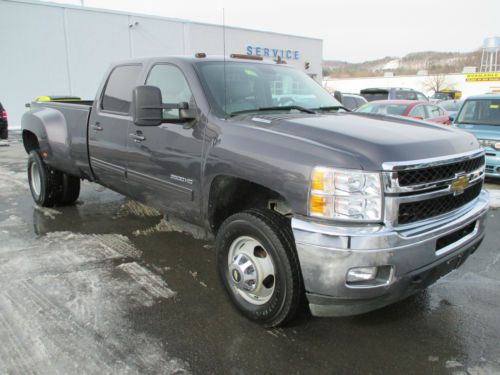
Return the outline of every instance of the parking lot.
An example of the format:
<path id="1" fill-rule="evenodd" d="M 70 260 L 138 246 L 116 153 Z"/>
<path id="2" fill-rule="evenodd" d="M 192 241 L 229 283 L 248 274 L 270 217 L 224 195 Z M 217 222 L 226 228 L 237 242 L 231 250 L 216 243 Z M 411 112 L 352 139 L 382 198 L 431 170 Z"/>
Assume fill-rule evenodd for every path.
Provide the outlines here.
<path id="1" fill-rule="evenodd" d="M 277 373 L 410 373 L 492 374 L 500 372 L 500 271 L 499 210 L 490 210 L 486 239 L 481 247 L 463 267 L 442 279 L 426 291 L 392 306 L 357 317 L 337 319 L 312 319 L 305 310 L 294 324 L 286 328 L 267 330 L 253 324 L 237 313 L 226 298 L 215 273 L 213 244 L 182 233 L 180 228 L 164 221 L 156 212 L 97 185 L 85 183 L 77 206 L 51 209 L 35 208 L 29 192 L 25 170 L 26 154 L 15 136 L 0 148 L 0 333 L 0 373 L 16 374 L 115 373 L 230 373 L 234 374 Z M 498 185 L 487 184 L 493 192 L 498 206 Z"/>

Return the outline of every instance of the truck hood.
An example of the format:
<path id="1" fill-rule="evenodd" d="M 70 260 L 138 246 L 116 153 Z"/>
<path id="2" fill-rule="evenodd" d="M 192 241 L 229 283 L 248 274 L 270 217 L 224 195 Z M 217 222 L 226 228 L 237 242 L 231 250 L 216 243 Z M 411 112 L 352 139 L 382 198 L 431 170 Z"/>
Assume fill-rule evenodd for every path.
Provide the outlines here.
<path id="1" fill-rule="evenodd" d="M 261 129 L 266 132 L 278 133 L 287 136 L 302 139 L 308 143 L 303 147 L 321 147 L 330 149 L 334 152 L 352 155 L 361 169 L 372 170 L 381 170 L 383 162 L 408 161 L 446 156 L 476 150 L 480 147 L 475 137 L 461 130 L 441 125 L 388 116 L 354 113 L 350 113 L 320 114 L 258 114 L 243 116 L 235 118 L 247 125 Z"/>

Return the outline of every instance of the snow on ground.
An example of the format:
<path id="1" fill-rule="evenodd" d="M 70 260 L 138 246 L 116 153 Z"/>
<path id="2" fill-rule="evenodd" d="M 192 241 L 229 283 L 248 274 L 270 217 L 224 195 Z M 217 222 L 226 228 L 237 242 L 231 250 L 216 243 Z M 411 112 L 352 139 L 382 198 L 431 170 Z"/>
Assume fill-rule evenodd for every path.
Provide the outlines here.
<path id="1" fill-rule="evenodd" d="M 488 190 L 490 194 L 490 206 L 493 208 L 500 208 L 500 186 L 497 188 L 489 188 Z"/>
<path id="2" fill-rule="evenodd" d="M 64 209 L 49 209 L 32 206 L 25 173 L 8 171 L 4 166 L 0 167 L 0 275 L 0 374 L 103 374 L 116 373 L 125 374 L 154 373 L 181 374 L 189 372 L 189 364 L 170 356 L 163 341 L 137 329 L 131 317 L 164 301 L 173 301 L 176 292 L 169 288 L 163 276 L 155 275 L 140 259 L 141 253 L 126 236 L 113 233 L 97 234 L 83 234 L 66 231 L 50 232 L 39 237 L 33 232 L 33 210 L 40 211 L 47 220 L 54 221 Z"/>

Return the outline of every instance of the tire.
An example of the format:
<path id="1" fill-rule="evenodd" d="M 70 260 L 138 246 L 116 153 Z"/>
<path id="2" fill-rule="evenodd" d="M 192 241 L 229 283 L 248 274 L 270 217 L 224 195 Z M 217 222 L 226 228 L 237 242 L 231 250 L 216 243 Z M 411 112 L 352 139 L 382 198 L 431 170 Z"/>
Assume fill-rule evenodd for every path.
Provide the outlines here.
<path id="1" fill-rule="evenodd" d="M 219 276 L 233 304 L 249 319 L 266 327 L 274 327 L 286 324 L 294 318 L 298 310 L 304 293 L 300 266 L 290 225 L 290 221 L 285 217 L 273 211 L 265 209 L 251 209 L 231 216 L 223 222 L 217 234 L 216 241 L 216 247 L 217 265 Z M 246 288 L 256 288 L 250 291 Z"/>
<path id="2" fill-rule="evenodd" d="M 4 129 L 0 130 L 0 139 L 4 139 L 4 140 L 8 139 L 8 129 L 6 126 Z"/>
<path id="3" fill-rule="evenodd" d="M 29 184 L 32 196 L 36 204 L 43 207 L 53 207 L 56 202 L 61 190 L 61 174 L 47 166 L 36 149 L 32 150 L 29 154 L 27 167 Z"/>
<path id="4" fill-rule="evenodd" d="M 80 192 L 80 179 L 77 177 L 63 173 L 62 174 L 62 189 L 61 193 L 56 200 L 56 204 L 60 206 L 70 205 L 74 203 L 78 199 Z"/>

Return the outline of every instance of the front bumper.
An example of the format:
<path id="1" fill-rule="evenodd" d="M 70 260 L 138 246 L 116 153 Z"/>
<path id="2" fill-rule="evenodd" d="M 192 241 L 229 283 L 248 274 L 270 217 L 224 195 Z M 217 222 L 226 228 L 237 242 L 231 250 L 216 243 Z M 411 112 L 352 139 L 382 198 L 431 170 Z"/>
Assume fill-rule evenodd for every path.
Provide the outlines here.
<path id="1" fill-rule="evenodd" d="M 299 218 L 292 219 L 292 227 L 295 239 L 307 296 L 312 314 L 316 316 L 345 316 L 363 313 L 379 308 L 404 298 L 418 290 L 424 288 L 463 263 L 467 256 L 476 250 L 484 236 L 486 214 L 489 204 L 489 194 L 483 190 L 477 199 L 444 218 L 401 229 L 382 226 L 335 226 Z M 351 268 L 392 266 L 392 270 L 384 283 L 373 285 L 353 285 L 346 282 L 346 274 Z M 436 251 L 437 240 L 469 226 L 474 226 L 472 232 Z"/>
<path id="2" fill-rule="evenodd" d="M 486 160 L 485 173 L 486 177 L 489 177 L 500 178 L 500 152 L 496 151 L 492 149 L 486 149 Z"/>

